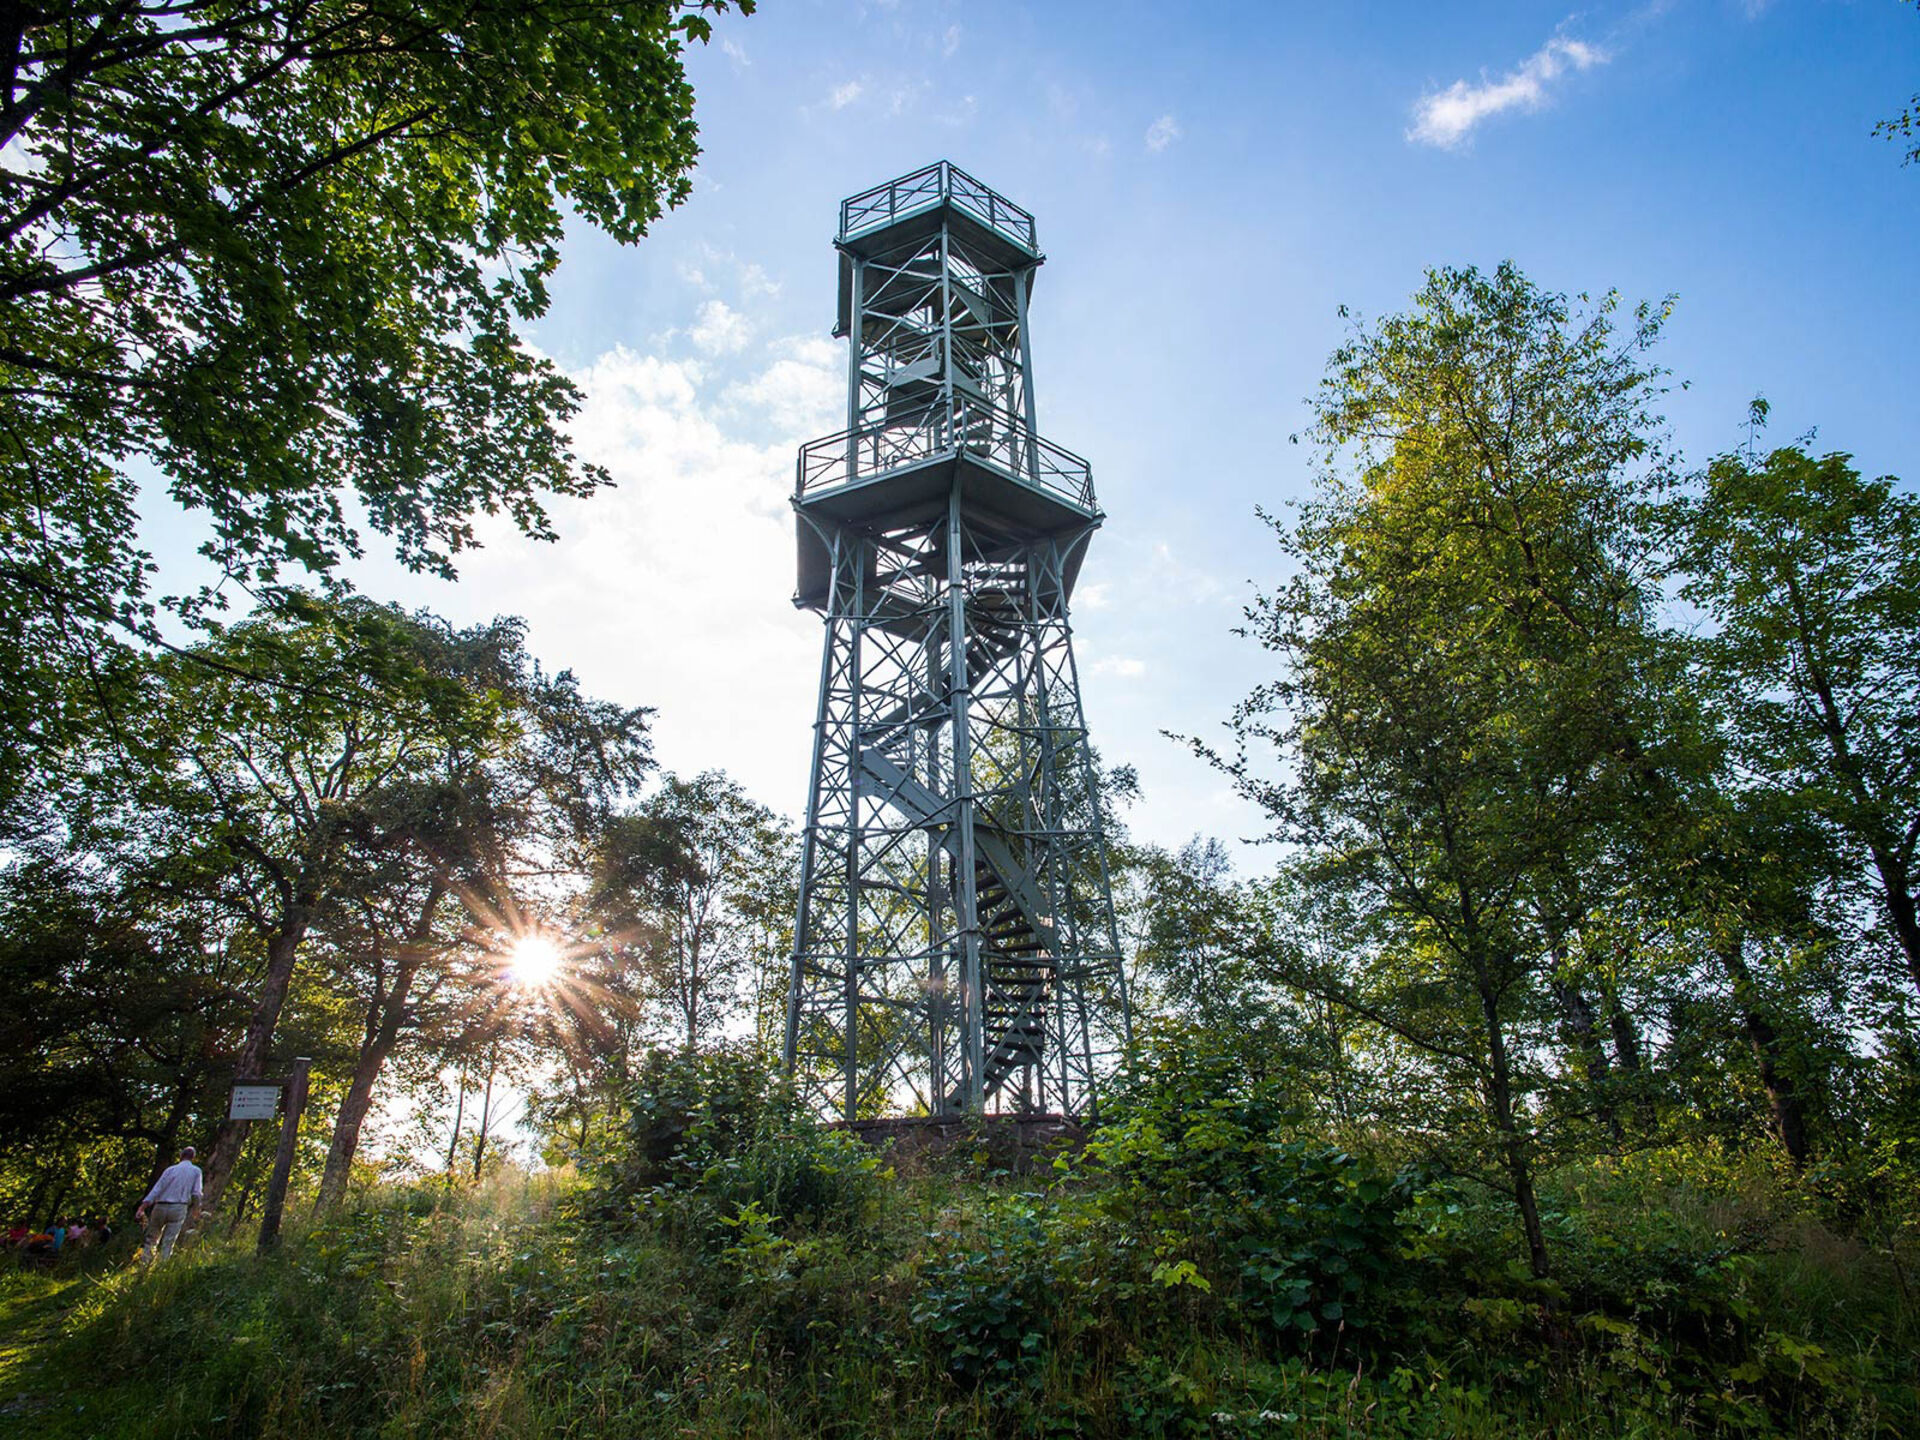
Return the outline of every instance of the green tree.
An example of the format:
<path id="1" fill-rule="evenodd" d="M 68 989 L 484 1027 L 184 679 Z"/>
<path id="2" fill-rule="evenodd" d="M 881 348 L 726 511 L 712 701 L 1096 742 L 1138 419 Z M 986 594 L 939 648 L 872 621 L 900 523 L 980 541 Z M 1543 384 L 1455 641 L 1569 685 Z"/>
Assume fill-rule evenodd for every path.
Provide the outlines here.
<path id="1" fill-rule="evenodd" d="M 519 644 L 517 625 L 509 623 L 456 635 L 438 621 L 357 599 L 327 600 L 287 592 L 248 620 L 148 667 L 138 709 L 127 716 L 126 745 L 107 746 L 64 804 L 75 848 L 94 853 L 134 889 L 161 887 L 202 897 L 242 923 L 265 953 L 247 1026 L 231 1061 L 235 1075 L 264 1075 L 304 944 L 330 898 L 365 856 L 393 843 L 381 801 L 396 787 L 430 778 L 449 752 L 498 745 L 508 722 L 498 695 L 473 669 L 448 663 L 448 652 Z M 246 1122 L 226 1122 L 207 1158 L 208 1208 L 216 1204 L 246 1135 Z"/>
<path id="2" fill-rule="evenodd" d="M 1721 455 L 1667 510 L 1686 598 L 1704 611 L 1716 627 L 1701 649 L 1730 722 L 1736 761 L 1749 775 L 1826 823 L 1870 868 L 1880 906 L 1913 985 L 1920 989 L 1920 876 L 1915 870 L 1920 842 L 1920 501 L 1896 489 L 1892 477 L 1864 480 L 1843 453 L 1814 457 L 1798 447 L 1783 447 L 1756 461 L 1740 454 Z"/>
<path id="3" fill-rule="evenodd" d="M 501 622 L 474 633 L 445 637 L 436 665 L 500 707 L 500 720 L 484 742 L 439 748 L 430 769 L 362 797 L 363 828 L 378 841 L 356 856 L 316 922 L 333 955 L 338 982 L 352 995 L 364 1021 L 360 1045 L 336 1119 L 317 1205 L 327 1209 L 343 1197 L 362 1126 L 386 1062 L 405 1038 L 424 1038 L 437 1063 L 463 1065 L 476 1045 L 491 1046 L 497 1026 L 473 1025 L 498 1000 L 499 951 L 536 927 L 530 918 L 555 872 L 577 871 L 617 800 L 632 792 L 652 765 L 645 712 L 587 698 L 569 673 L 548 678 L 524 651 L 519 622 Z"/>
<path id="4" fill-rule="evenodd" d="M 1295 525 L 1274 523 L 1296 576 L 1249 608 L 1250 634 L 1285 661 L 1281 677 L 1255 691 L 1234 713 L 1235 755 L 1215 758 L 1307 853 L 1313 878 L 1376 936 L 1328 995 L 1423 1052 L 1451 1090 L 1473 1097 L 1486 1154 L 1516 1202 L 1535 1273 L 1549 1266 L 1534 1185 L 1537 1143 L 1529 1097 L 1541 1086 L 1540 1058 L 1551 1052 L 1552 974 L 1565 957 L 1565 934 L 1592 921 L 1606 891 L 1583 880 L 1607 830 L 1632 803 L 1658 722 L 1646 705 L 1650 602 L 1637 505 L 1659 468 L 1658 374 L 1644 360 L 1665 311 L 1641 306 L 1625 339 L 1615 334 L 1615 297 L 1579 309 L 1504 265 L 1490 275 L 1470 269 L 1431 272 L 1411 311 L 1362 330 L 1334 356 L 1315 408 L 1325 458 L 1319 493 Z M 1273 749 L 1285 763 L 1277 777 L 1258 767 L 1256 753 Z"/>
<path id="5" fill-rule="evenodd" d="M 768 959 L 755 944 L 769 934 L 768 898 L 784 898 L 790 885 L 790 836 L 777 817 L 720 772 L 709 771 L 688 779 L 670 775 L 639 810 L 610 824 L 594 862 L 591 904 L 614 950 L 628 952 L 639 965 L 641 1002 L 657 1021 L 672 1028 L 688 1048 L 721 1038 L 724 1027 L 749 999 L 745 984 Z"/>
<path id="6" fill-rule="evenodd" d="M 230 920 L 204 901 L 174 899 L 163 893 L 119 894 L 86 865 L 58 854 L 22 859 L 0 874 L 0 991 L 9 998 L 0 1019 L 0 1194 L 10 1209 L 42 1220 L 60 1208 L 117 1213 L 132 1201 L 218 1107 L 225 1088 L 218 1057 L 231 1048 L 247 1018 L 246 995 L 257 977 L 259 952 Z"/>
<path id="7" fill-rule="evenodd" d="M 507 513 L 526 534 L 549 536 L 543 497 L 591 493 L 606 477 L 574 456 L 562 432 L 580 397 L 565 375 L 522 343 L 518 327 L 544 313 L 568 214 L 629 243 L 688 192 L 697 143 L 682 47 L 705 38 L 728 0 L 563 3 L 559 0 L 371 0 L 266 3 L 78 0 L 7 8 L 0 38 L 0 651 L 9 723 L 0 756 L 0 801 L 75 727 L 98 723 L 92 691 L 121 676 L 115 636 L 153 634 L 147 562 L 134 537 L 144 475 L 208 521 L 203 551 L 230 577 L 270 580 L 287 562 L 322 572 L 361 547 L 354 516 L 394 540 L 405 563 L 445 574 L 474 539 L 474 513 Z"/>

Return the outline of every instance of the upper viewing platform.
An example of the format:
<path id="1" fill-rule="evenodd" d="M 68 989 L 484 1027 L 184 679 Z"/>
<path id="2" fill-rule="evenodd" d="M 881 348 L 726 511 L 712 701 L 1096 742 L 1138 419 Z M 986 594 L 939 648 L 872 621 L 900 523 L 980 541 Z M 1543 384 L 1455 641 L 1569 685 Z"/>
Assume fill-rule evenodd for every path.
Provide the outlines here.
<path id="1" fill-rule="evenodd" d="M 1036 227 L 1033 215 L 946 161 L 941 161 L 842 201 L 838 244 L 848 246 L 879 231 L 948 206 L 1038 259 Z"/>
<path id="2" fill-rule="evenodd" d="M 1035 216 L 944 159 L 842 201 L 836 247 L 840 253 L 838 299 L 834 335 L 845 336 L 852 321 L 855 262 L 887 263 L 908 254 L 944 229 L 982 267 L 1031 276 L 1045 257 L 1038 249 Z"/>

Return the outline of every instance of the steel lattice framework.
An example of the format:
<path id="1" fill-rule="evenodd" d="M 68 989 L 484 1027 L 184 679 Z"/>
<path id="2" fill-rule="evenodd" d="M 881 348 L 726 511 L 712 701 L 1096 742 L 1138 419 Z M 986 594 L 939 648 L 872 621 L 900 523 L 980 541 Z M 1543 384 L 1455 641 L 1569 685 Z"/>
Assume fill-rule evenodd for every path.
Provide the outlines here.
<path id="1" fill-rule="evenodd" d="M 837 335 L 849 337 L 848 429 L 802 447 L 796 488 L 800 604 L 824 612 L 826 632 L 785 1037 L 786 1066 L 820 1110 L 851 1120 L 893 1111 L 947 1114 L 989 1107 L 1085 1115 L 1125 1044 L 1128 1020 L 1100 803 L 1079 693 L 1067 607 L 1090 537 L 1101 522 L 1087 463 L 1037 435 L 1027 317 L 1039 253 L 1032 216 L 944 161 L 843 202 Z"/>

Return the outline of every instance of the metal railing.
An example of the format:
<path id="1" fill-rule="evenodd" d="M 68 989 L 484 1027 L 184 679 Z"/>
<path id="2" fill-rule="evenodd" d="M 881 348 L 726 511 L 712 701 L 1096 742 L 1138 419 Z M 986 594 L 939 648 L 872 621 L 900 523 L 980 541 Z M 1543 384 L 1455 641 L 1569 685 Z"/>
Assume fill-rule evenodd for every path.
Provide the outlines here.
<path id="1" fill-rule="evenodd" d="M 1090 466 L 1086 460 L 1029 431 L 1016 415 L 962 398 L 949 405 L 935 403 L 908 420 L 895 419 L 824 437 L 802 446 L 798 457 L 796 498 L 804 499 L 913 464 L 963 452 L 1016 482 L 1065 500 L 1090 514 L 1096 510 Z"/>
<path id="2" fill-rule="evenodd" d="M 944 160 L 847 199 L 842 204 L 839 240 L 844 241 L 945 201 L 961 209 L 999 233 L 1033 251 L 1038 251 L 1034 216 Z"/>

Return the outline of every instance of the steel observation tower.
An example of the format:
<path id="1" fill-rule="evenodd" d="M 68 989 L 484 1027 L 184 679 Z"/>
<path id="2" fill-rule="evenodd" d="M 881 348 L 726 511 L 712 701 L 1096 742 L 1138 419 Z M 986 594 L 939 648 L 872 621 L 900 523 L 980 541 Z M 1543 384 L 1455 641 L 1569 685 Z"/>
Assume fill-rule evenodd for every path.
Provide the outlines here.
<path id="1" fill-rule="evenodd" d="M 796 493 L 799 605 L 823 612 L 825 639 L 783 1052 L 788 1070 L 821 1112 L 851 1120 L 886 1114 L 1008 1111 L 1086 1115 L 1122 1050 L 1129 1026 L 1104 832 L 1071 640 L 1069 602 L 1090 538 L 1101 522 L 1088 463 L 1037 434 L 1028 311 L 1040 254 L 1033 216 L 944 161 L 849 198 L 840 207 L 837 335 L 849 338 L 847 429 L 800 449 Z"/>

